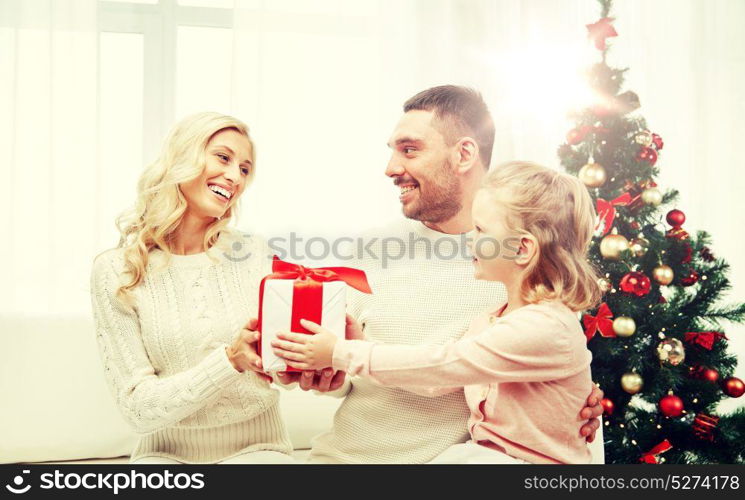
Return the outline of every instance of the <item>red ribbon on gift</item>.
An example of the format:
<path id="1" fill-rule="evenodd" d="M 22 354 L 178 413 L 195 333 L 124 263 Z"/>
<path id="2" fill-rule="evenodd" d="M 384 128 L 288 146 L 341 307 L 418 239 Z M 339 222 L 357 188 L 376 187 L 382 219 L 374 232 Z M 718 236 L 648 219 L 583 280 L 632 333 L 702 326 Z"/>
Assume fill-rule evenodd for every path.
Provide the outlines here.
<path id="1" fill-rule="evenodd" d="M 672 449 L 671 443 L 666 439 L 641 456 L 639 461 L 643 463 L 652 464 L 659 464 L 659 455 L 663 453 Z"/>
<path id="2" fill-rule="evenodd" d="M 632 202 L 632 197 L 630 193 L 626 192 L 610 202 L 599 197 L 596 202 L 596 209 L 598 216 L 598 221 L 595 228 L 596 232 L 602 229 L 602 236 L 606 235 L 611 230 L 616 213 L 615 206 L 626 206 Z"/>
<path id="3" fill-rule="evenodd" d="M 602 337 L 617 337 L 613 329 L 613 321 L 610 319 L 614 316 L 609 307 L 606 303 L 602 303 L 599 307 L 596 316 L 592 316 L 588 314 L 584 314 L 582 321 L 585 327 L 585 331 L 584 332 L 588 342 L 594 337 L 595 333 L 599 331 Z"/>
<path id="4" fill-rule="evenodd" d="M 290 332 L 312 334 L 299 323 L 302 318 L 320 324 L 322 320 L 323 298 L 323 282 L 343 281 L 350 286 L 364 293 L 372 293 L 364 271 L 347 267 L 336 267 L 310 268 L 300 265 L 282 261 L 275 254 L 272 265 L 272 273 L 263 278 L 260 285 L 259 304 L 258 331 L 262 332 L 262 308 L 265 282 L 269 279 L 294 279 L 293 291 L 292 314 L 290 328 Z M 261 356 L 261 344 L 259 342 L 257 351 Z M 299 371 L 288 366 L 287 371 Z"/>
<path id="5" fill-rule="evenodd" d="M 720 332 L 706 331 L 708 332 L 688 332 L 684 334 L 684 341 L 690 343 L 697 344 L 706 349 L 711 350 L 715 341 L 720 338 L 728 339 L 725 334 Z"/>

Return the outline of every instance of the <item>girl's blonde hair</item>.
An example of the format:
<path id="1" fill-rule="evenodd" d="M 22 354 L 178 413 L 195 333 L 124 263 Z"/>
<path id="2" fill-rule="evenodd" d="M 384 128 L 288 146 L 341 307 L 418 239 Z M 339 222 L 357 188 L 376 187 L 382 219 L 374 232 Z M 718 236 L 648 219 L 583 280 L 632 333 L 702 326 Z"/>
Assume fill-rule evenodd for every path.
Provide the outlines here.
<path id="1" fill-rule="evenodd" d="M 175 232 L 181 223 L 187 208 L 187 202 L 179 186 L 200 176 L 206 167 L 206 146 L 215 134 L 226 129 L 233 129 L 246 136 L 250 144 L 253 165 L 246 180 L 247 186 L 255 176 L 255 149 L 246 124 L 233 117 L 213 112 L 203 112 L 185 117 L 172 128 L 165 140 L 160 156 L 143 170 L 137 185 L 137 198 L 134 206 L 120 215 L 115 223 L 121 235 L 117 248 L 124 248 L 124 271 L 130 279 L 117 289 L 117 297 L 124 302 L 131 305 L 130 291 L 139 285 L 144 279 L 150 253 L 155 248 L 165 251 L 167 261 L 171 258 L 170 243 Z M 209 225 L 204 237 L 204 248 L 210 248 L 215 244 L 221 231 L 225 230 L 237 208 L 239 200 L 231 201 L 224 215 Z"/>
<path id="2" fill-rule="evenodd" d="M 534 303 L 544 300 L 560 300 L 574 311 L 588 310 L 596 306 L 602 295 L 598 282 L 598 275 L 587 259 L 587 251 L 594 232 L 596 212 L 586 187 L 575 177 L 530 162 L 516 161 L 500 165 L 484 179 L 483 188 L 499 192 L 499 203 L 506 208 L 508 227 L 516 232 L 533 236 L 537 243 L 537 252 L 526 268 L 521 293 L 524 301 Z"/>

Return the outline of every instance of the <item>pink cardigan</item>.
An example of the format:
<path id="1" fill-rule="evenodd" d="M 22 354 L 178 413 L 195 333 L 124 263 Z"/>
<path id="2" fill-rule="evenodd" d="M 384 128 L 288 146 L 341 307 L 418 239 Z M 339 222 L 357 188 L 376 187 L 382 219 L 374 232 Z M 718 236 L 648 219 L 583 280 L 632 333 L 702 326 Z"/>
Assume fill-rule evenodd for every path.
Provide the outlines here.
<path id="1" fill-rule="evenodd" d="M 462 339 L 445 345 L 415 346 L 377 344 L 360 340 L 337 341 L 333 356 L 333 367 L 353 375 L 365 376 L 382 385 L 402 387 L 412 392 L 433 396 L 455 391 L 462 387 L 471 412 L 468 425 L 472 440 L 532 463 L 590 463 L 590 453 L 585 438 L 578 435 L 582 420 L 579 415 L 592 389 L 590 366 L 592 357 L 575 313 L 559 301 L 527 305 L 498 318 L 485 313 L 475 319 Z"/>

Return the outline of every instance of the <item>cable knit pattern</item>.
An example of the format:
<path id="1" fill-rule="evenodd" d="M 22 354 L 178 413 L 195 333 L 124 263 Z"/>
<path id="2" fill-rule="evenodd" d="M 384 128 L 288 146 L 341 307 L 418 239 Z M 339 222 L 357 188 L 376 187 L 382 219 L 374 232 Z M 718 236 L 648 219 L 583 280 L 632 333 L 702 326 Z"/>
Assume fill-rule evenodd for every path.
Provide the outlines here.
<path id="1" fill-rule="evenodd" d="M 348 311 L 361 322 L 367 339 L 379 343 L 415 345 L 424 344 L 442 345 L 463 335 L 474 317 L 485 310 L 506 300 L 506 293 L 502 284 L 474 280 L 471 257 L 464 250 L 461 235 L 448 235 L 431 230 L 418 221 L 405 220 L 363 236 L 375 258 L 367 253 L 362 259 L 343 263 L 366 271 L 373 293 L 369 295 L 349 290 Z M 467 422 L 470 413 L 462 390 L 436 397 L 427 397 L 397 388 L 382 387 L 367 379 L 357 377 L 352 380 L 351 388 L 336 414 L 332 430 L 314 440 L 310 461 L 320 463 L 426 463 L 452 445 L 467 441 L 469 437 Z M 386 262 L 387 268 L 383 267 L 382 254 L 384 238 L 399 238 L 405 245 L 402 258 Z M 389 255 L 399 254 L 399 245 L 390 243 Z"/>
<path id="2" fill-rule="evenodd" d="M 215 246 L 207 252 L 185 256 L 173 255 L 166 266 L 164 251 L 152 250 L 144 281 L 134 290 L 135 306 L 133 310 L 122 305 L 115 296 L 123 271 L 123 253 L 121 249 L 108 250 L 94 261 L 91 282 L 92 303 L 99 348 L 107 380 L 122 415 L 138 433 L 146 434 L 135 449 L 132 460 L 148 454 L 166 456 L 189 462 L 217 461 L 250 448 L 291 452 L 291 445 L 277 408 L 278 391 L 253 373 L 235 371 L 224 351 L 250 317 L 257 316 L 259 280 L 272 269 L 268 248 L 263 240 L 224 230 Z"/>

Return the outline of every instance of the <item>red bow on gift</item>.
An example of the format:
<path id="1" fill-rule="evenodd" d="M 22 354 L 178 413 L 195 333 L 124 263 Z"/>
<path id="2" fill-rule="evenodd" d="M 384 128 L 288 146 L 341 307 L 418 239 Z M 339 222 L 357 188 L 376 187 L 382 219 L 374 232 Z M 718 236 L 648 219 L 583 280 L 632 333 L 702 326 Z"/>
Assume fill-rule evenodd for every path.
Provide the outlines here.
<path id="1" fill-rule="evenodd" d="M 632 197 L 630 193 L 626 192 L 613 200 L 609 202 L 599 197 L 596 202 L 596 208 L 598 217 L 598 221 L 595 228 L 595 232 L 602 231 L 601 235 L 605 235 L 611 230 L 616 213 L 615 206 L 625 206 L 632 202 Z"/>
<path id="2" fill-rule="evenodd" d="M 660 443 L 653 448 L 642 456 L 639 461 L 643 463 L 652 464 L 659 464 L 659 455 L 673 448 L 672 447 L 671 443 L 666 439 Z"/>
<path id="3" fill-rule="evenodd" d="M 688 332 L 684 334 L 684 341 L 690 343 L 697 344 L 708 350 L 711 350 L 715 341 L 720 338 L 728 339 L 725 334 L 720 332 L 706 331 L 708 332 Z"/>
<path id="4" fill-rule="evenodd" d="M 310 268 L 300 265 L 287 262 L 281 260 L 275 255 L 273 258 L 272 269 L 272 273 L 263 279 L 288 279 L 311 280 L 318 282 L 343 281 L 354 288 L 364 293 L 372 293 L 366 278 L 364 271 L 347 267 L 336 267 Z"/>
<path id="5" fill-rule="evenodd" d="M 592 316 L 588 314 L 584 314 L 582 321 L 585 327 L 585 332 L 584 332 L 588 342 L 594 337 L 595 333 L 599 331 L 602 337 L 617 337 L 613 329 L 613 321 L 610 319 L 614 316 L 609 307 L 606 303 L 602 303 L 599 307 L 596 316 Z"/>

